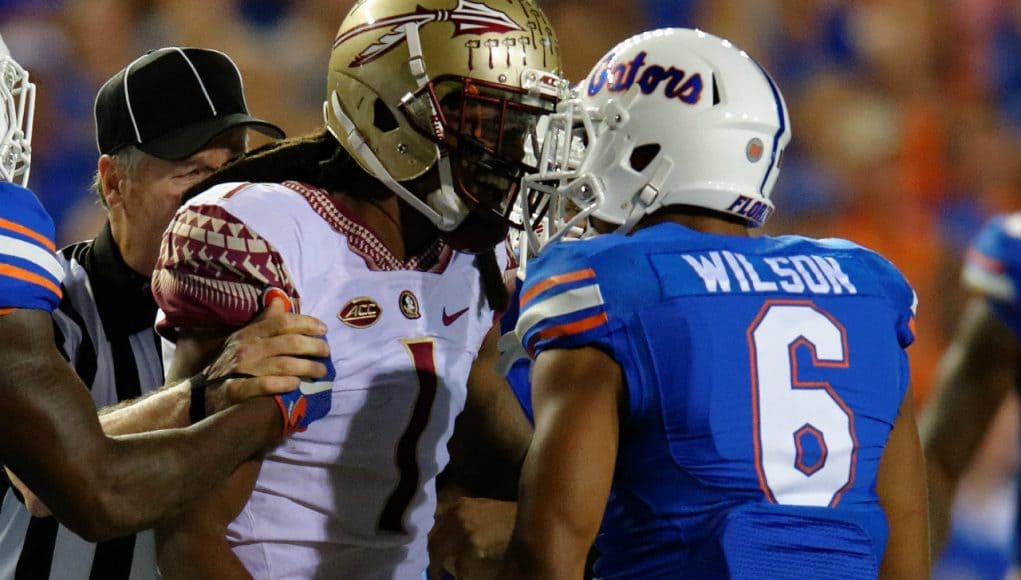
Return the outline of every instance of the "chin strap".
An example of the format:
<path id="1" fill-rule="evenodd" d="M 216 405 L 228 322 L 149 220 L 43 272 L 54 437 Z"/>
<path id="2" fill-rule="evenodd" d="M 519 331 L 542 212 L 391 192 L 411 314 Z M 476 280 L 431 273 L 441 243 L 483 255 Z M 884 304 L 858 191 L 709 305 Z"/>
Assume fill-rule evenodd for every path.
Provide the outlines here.
<path id="1" fill-rule="evenodd" d="M 352 121 L 343 111 L 335 91 L 333 91 L 328 102 L 324 103 L 324 115 L 328 106 L 342 126 L 345 133 L 344 137 L 333 135 L 340 141 L 349 143 L 354 151 L 350 151 L 365 164 L 372 175 L 415 209 L 423 214 L 441 231 L 450 231 L 456 228 L 467 214 L 467 207 L 461 212 L 446 214 L 440 212 L 414 194 L 393 178 L 378 159 Z M 450 209 L 449 204 L 439 204 L 438 201 L 449 200 L 450 196 L 457 197 L 451 186 L 449 185 L 428 195 L 429 202 L 437 202 L 441 209 Z M 450 175 L 449 160 L 441 155 L 440 162 L 441 181 L 447 181 Z M 446 164 L 446 178 L 442 175 Z"/>
<path id="2" fill-rule="evenodd" d="M 428 76 L 422 51 L 419 33 L 419 25 L 416 23 L 407 23 L 403 28 L 409 53 L 408 65 L 411 73 L 417 84 L 419 89 L 425 87 L 428 82 Z"/>
<path id="3" fill-rule="evenodd" d="M 625 221 L 616 229 L 614 233 L 626 234 L 632 231 L 636 224 L 645 216 L 659 208 L 662 186 L 673 167 L 673 162 L 668 156 L 662 155 L 656 162 L 650 179 L 630 200 L 631 208 Z"/>
<path id="4" fill-rule="evenodd" d="M 440 180 L 440 188 L 428 194 L 426 198 L 428 205 L 433 208 L 442 216 L 449 216 L 448 220 L 454 224 L 451 229 L 462 223 L 469 213 L 469 209 L 454 190 L 451 163 L 449 156 L 441 153 L 437 164 Z M 437 225 L 441 230 L 450 231 L 441 227 Z"/>

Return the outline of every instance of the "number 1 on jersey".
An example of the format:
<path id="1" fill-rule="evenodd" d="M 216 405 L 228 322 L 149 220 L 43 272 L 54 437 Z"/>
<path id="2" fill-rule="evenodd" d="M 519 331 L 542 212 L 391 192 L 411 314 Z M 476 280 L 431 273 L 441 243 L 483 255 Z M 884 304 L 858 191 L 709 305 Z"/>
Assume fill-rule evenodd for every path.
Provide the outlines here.
<path id="1" fill-rule="evenodd" d="M 853 413 L 828 382 L 810 382 L 799 379 L 798 350 L 808 348 L 814 368 L 848 368 L 847 333 L 841 324 L 810 301 L 776 300 L 765 303 L 749 329 L 748 338 L 751 358 L 753 422 L 756 468 L 761 488 L 769 501 L 781 504 L 834 507 L 853 482 L 857 448 Z M 818 447 L 818 453 L 808 457 L 808 446 Z"/>
<path id="2" fill-rule="evenodd" d="M 428 424 L 433 404 L 435 400 L 438 386 L 434 353 L 434 343 L 430 338 L 419 340 L 402 340 L 417 374 L 418 392 L 407 427 L 397 443 L 395 459 L 399 474 L 399 481 L 384 506 L 378 521 L 377 527 L 380 532 L 404 533 L 403 520 L 406 512 L 418 490 L 420 479 L 420 472 L 418 464 L 418 443 Z"/>

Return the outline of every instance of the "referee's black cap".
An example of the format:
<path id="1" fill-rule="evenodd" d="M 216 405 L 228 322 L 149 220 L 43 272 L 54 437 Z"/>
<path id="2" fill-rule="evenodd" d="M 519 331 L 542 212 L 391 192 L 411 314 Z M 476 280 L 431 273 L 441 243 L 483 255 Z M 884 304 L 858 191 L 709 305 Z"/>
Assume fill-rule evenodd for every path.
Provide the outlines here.
<path id="1" fill-rule="evenodd" d="M 179 160 L 189 157 L 202 149 L 218 135 L 233 127 L 247 126 L 273 138 L 284 138 L 284 132 L 273 124 L 250 115 L 245 100 L 240 72 L 232 60 L 223 52 L 198 48 L 167 47 L 148 52 L 117 73 L 101 87 L 94 104 L 99 153 L 110 154 L 132 145 L 149 154 L 167 160 Z"/>

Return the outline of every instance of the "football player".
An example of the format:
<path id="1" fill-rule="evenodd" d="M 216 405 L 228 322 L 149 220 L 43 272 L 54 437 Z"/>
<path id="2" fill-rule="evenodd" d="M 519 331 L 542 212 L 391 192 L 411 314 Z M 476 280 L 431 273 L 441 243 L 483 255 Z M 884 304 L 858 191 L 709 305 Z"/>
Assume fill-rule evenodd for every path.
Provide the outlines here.
<path id="1" fill-rule="evenodd" d="M 587 144 L 580 168 L 549 173 L 556 197 L 567 197 L 581 209 L 576 218 L 612 226 L 615 232 L 588 240 L 549 244 L 529 263 L 515 332 L 534 359 L 531 378 L 536 430 L 523 467 L 516 524 L 500 578 L 580 578 L 593 540 L 600 554 L 594 572 L 604 578 L 675 578 L 679 573 L 701 578 L 816 577 L 820 578 L 928 577 L 926 494 L 921 451 L 914 419 L 905 348 L 914 340 L 915 293 L 894 266 L 879 255 L 845 240 L 750 236 L 773 212 L 770 196 L 791 131 L 787 107 L 774 81 L 754 60 L 725 40 L 693 29 L 663 29 L 640 34 L 616 46 L 593 70 L 573 101 L 564 103 L 551 128 L 584 126 Z"/>
<path id="2" fill-rule="evenodd" d="M 35 87 L 0 38 L 0 345 L 0 461 L 39 496 L 58 518 L 89 541 L 110 538 L 147 528 L 227 476 L 238 463 L 280 440 L 280 413 L 271 398 L 258 398 L 187 428 L 121 438 L 105 437 L 88 391 L 55 347 L 51 314 L 60 301 L 64 271 L 54 252 L 54 225 L 36 196 L 26 188 L 31 160 L 31 140 Z M 293 391 L 301 375 L 321 376 L 310 361 L 282 356 L 295 342 L 276 336 L 290 332 L 317 336 L 322 333 L 321 322 L 307 317 L 282 317 L 278 314 L 235 334 L 227 343 L 226 354 L 200 374 L 164 393 L 182 398 L 185 416 L 191 388 L 237 373 L 258 371 L 270 375 L 290 375 L 286 388 Z M 237 392 L 260 391 L 273 376 L 233 383 Z M 305 337 L 315 343 L 316 354 L 325 350 L 321 340 Z M 279 387 L 282 376 L 273 381 Z"/>
<path id="3" fill-rule="evenodd" d="M 1018 293 L 1021 282 L 1021 213 L 992 218 L 975 239 L 966 257 L 962 273 L 962 284 L 973 294 L 963 313 L 952 341 L 939 366 L 934 399 L 921 420 L 922 438 L 927 460 L 933 557 L 938 556 L 946 542 L 950 526 L 951 506 L 961 476 L 974 456 L 993 419 L 1009 392 L 1017 388 L 1021 358 L 1021 304 Z M 1017 536 L 1012 555 L 1012 564 L 1016 575 L 1021 561 L 1021 536 Z"/>
<path id="4" fill-rule="evenodd" d="M 358 2 L 340 25 L 331 57 L 323 132 L 289 141 L 248 156 L 218 172 L 178 212 L 165 239 L 153 286 L 166 318 L 159 329 L 178 344 L 170 374 L 185 377 L 202 365 L 222 335 L 251 318 L 266 292 L 286 296 L 300 311 L 328 319 L 336 378 L 325 392 L 331 395 L 329 415 L 255 463 L 240 470 L 226 488 L 158 531 L 161 570 L 167 577 L 245 577 L 416 578 L 427 568 L 426 536 L 434 521 L 435 477 L 448 461 L 447 443 L 455 417 L 489 407 L 470 374 L 481 343 L 507 299 L 502 279 L 503 249 L 493 250 L 508 233 L 520 178 L 527 170 L 525 145 L 537 142 L 536 120 L 553 110 L 564 85 L 557 75 L 559 51 L 548 20 L 533 0 L 367 0 Z"/>

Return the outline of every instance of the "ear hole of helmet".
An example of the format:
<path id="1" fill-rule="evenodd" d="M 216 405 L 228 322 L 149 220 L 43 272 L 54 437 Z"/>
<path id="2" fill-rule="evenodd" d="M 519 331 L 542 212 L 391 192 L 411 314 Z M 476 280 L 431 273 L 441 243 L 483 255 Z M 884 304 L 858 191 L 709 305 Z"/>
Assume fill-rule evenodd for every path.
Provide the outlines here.
<path id="1" fill-rule="evenodd" d="M 382 99 L 377 98 L 374 103 L 373 116 L 373 125 L 383 133 L 387 133 L 395 130 L 399 128 L 399 124 L 396 118 L 388 106 L 384 103 Z"/>
<path id="2" fill-rule="evenodd" d="M 644 171 L 660 152 L 661 146 L 656 143 L 644 144 L 633 149 L 629 159 L 629 163 L 632 169 L 638 172 Z"/>

